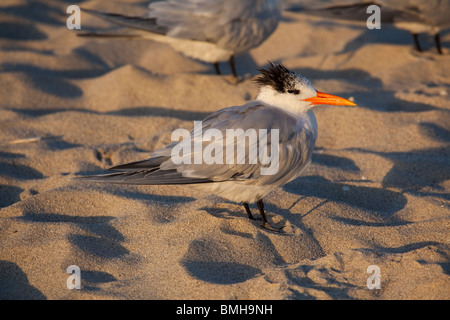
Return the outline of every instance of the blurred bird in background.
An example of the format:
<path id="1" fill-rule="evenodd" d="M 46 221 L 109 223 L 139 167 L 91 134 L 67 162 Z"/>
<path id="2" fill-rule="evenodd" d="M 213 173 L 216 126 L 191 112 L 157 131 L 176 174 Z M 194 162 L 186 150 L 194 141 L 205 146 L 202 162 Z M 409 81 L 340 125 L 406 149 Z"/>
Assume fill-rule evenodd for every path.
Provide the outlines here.
<path id="1" fill-rule="evenodd" d="M 233 76 L 237 79 L 234 57 L 257 47 L 269 37 L 277 27 L 281 18 L 283 7 L 283 0 L 164 0 L 150 3 L 148 12 L 146 16 L 131 16 L 115 13 L 109 13 L 86 9 L 81 10 L 119 25 L 145 31 L 140 36 L 169 44 L 172 48 L 188 57 L 213 64 L 217 74 L 221 74 L 219 66 L 219 62 L 228 62 Z M 102 32 L 82 32 L 79 36 L 109 36 L 109 34 Z"/>
<path id="2" fill-rule="evenodd" d="M 414 42 L 417 51 L 422 51 L 418 36 L 421 33 L 428 33 L 434 36 L 435 45 L 439 54 L 443 54 L 440 37 L 440 32 L 450 27 L 450 0 L 396 0 L 390 1 L 386 0 L 368 1 L 333 1 L 328 5 L 313 6 L 307 5 L 302 5 L 304 1 L 288 0 L 291 10 L 302 12 L 306 14 L 336 19 L 340 19 L 366 22 L 368 17 L 367 8 L 372 5 L 377 5 L 381 10 L 380 20 L 381 24 L 386 23 L 393 24 L 394 26 L 411 32 Z"/>

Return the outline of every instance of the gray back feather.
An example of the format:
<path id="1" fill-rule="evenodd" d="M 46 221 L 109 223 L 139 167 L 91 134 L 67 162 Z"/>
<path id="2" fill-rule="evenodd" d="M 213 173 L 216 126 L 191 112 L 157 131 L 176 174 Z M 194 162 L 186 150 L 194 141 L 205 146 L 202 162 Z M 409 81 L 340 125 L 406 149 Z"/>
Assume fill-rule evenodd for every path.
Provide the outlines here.
<path id="1" fill-rule="evenodd" d="M 282 0 L 277 0 L 172 0 L 150 3 L 148 17 L 156 19 L 158 25 L 168 30 L 167 35 L 177 38 L 196 40 L 214 43 L 225 49 L 231 50 L 237 53 L 244 52 L 261 44 L 276 28 L 281 17 L 282 7 Z"/>

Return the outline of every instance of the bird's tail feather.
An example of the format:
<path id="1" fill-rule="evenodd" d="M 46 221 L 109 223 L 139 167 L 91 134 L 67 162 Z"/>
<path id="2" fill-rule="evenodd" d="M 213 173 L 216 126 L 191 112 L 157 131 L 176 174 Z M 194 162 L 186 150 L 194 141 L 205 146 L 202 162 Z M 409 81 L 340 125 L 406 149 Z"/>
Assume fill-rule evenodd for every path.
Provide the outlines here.
<path id="1" fill-rule="evenodd" d="M 116 24 L 131 28 L 143 30 L 151 32 L 162 35 L 165 35 L 168 31 L 167 27 L 161 26 L 156 23 L 156 18 L 152 18 L 140 16 L 130 16 L 114 13 L 110 13 L 102 12 L 90 9 L 82 9 L 82 11 L 87 12 L 98 17 Z"/>
<path id="2" fill-rule="evenodd" d="M 132 171 L 126 172 L 125 171 L 101 175 L 81 176 L 73 178 L 76 180 L 92 182 L 109 183 L 123 184 L 146 185 L 162 185 L 185 184 L 193 184 L 213 182 L 212 180 L 204 178 L 197 178 L 185 177 L 174 169 L 170 170 L 159 170 L 156 168 L 150 170 Z"/>

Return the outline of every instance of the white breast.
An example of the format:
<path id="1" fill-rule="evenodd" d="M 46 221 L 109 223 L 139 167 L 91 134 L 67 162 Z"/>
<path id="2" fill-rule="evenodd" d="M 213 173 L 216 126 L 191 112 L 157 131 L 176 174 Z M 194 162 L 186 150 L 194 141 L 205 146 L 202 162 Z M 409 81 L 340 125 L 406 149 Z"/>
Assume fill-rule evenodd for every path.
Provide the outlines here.
<path id="1" fill-rule="evenodd" d="M 190 58 L 197 59 L 202 61 L 211 63 L 222 62 L 228 61 L 233 53 L 232 51 L 221 48 L 216 45 L 212 43 L 207 42 L 183 39 L 175 38 L 163 35 L 153 34 L 146 34 L 145 37 L 149 39 L 170 45 L 173 49 L 181 53 Z"/>

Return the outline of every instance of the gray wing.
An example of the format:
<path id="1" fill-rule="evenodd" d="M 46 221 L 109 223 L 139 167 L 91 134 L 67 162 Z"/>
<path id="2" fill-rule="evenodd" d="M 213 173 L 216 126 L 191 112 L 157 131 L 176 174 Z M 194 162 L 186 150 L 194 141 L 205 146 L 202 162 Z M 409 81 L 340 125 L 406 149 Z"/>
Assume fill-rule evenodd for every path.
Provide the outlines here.
<path id="1" fill-rule="evenodd" d="M 118 172 L 109 175 L 97 176 L 88 180 L 120 183 L 143 184 L 181 184 L 202 183 L 226 181 L 250 181 L 254 184 L 271 185 L 281 185 L 296 178 L 304 167 L 309 163 L 316 137 L 316 133 L 304 129 L 298 119 L 280 109 L 253 102 L 242 106 L 223 109 L 212 114 L 202 122 L 202 130 L 205 135 L 209 128 L 216 130 L 224 137 L 222 141 L 214 139 L 202 142 L 202 148 L 198 150 L 191 146 L 190 153 L 185 156 L 191 160 L 176 165 L 172 160 L 172 150 L 182 142 L 174 142 L 167 146 L 154 152 L 149 160 L 118 166 L 110 169 Z M 231 143 L 232 147 L 228 148 L 230 144 L 225 137 L 227 129 L 242 129 L 241 134 L 236 135 L 236 141 L 244 137 L 247 129 L 266 129 L 268 133 L 266 142 L 269 147 L 272 142 L 272 129 L 279 129 L 279 142 L 278 146 L 279 154 L 277 170 L 273 174 L 263 175 L 261 169 L 271 166 L 263 163 L 253 160 L 249 149 L 259 147 L 251 143 L 251 139 L 246 140 L 244 157 L 239 165 L 238 143 Z M 198 152 L 204 153 L 205 149 L 218 143 L 221 147 L 223 163 L 195 163 L 194 159 Z M 231 153 L 233 159 L 231 163 L 226 160 Z M 189 136 L 193 139 L 195 133 L 193 129 Z M 267 155 L 271 154 L 272 150 L 268 148 Z"/>
<path id="2" fill-rule="evenodd" d="M 151 3 L 149 17 L 156 18 L 159 25 L 169 28 L 168 35 L 173 37 L 211 42 L 216 44 L 220 47 L 232 50 L 236 52 L 245 51 L 257 46 L 269 36 L 276 28 L 280 19 L 283 5 L 281 0 L 175 0 Z"/>
<path id="3" fill-rule="evenodd" d="M 184 177 L 183 174 L 175 169 L 163 170 L 160 169 L 160 164 L 171 159 L 168 157 L 155 157 L 147 160 L 134 162 L 110 168 L 109 171 L 117 171 L 113 173 L 101 175 L 85 176 L 76 177 L 76 179 L 80 180 L 96 182 L 102 182 L 124 184 L 147 185 L 159 185 L 182 184 L 187 184 L 213 182 L 209 179 L 203 179 Z"/>
<path id="4" fill-rule="evenodd" d="M 381 8 L 380 21 L 382 23 L 407 22 L 418 22 L 423 23 L 426 21 L 415 11 L 395 4 L 395 0 L 390 3 L 384 3 L 380 1 L 372 1 L 368 2 L 364 1 L 350 4 L 343 4 L 317 8 L 306 8 L 302 10 L 305 13 L 317 16 L 338 19 L 366 22 L 369 15 L 366 10 L 371 5 L 376 5 Z"/>

